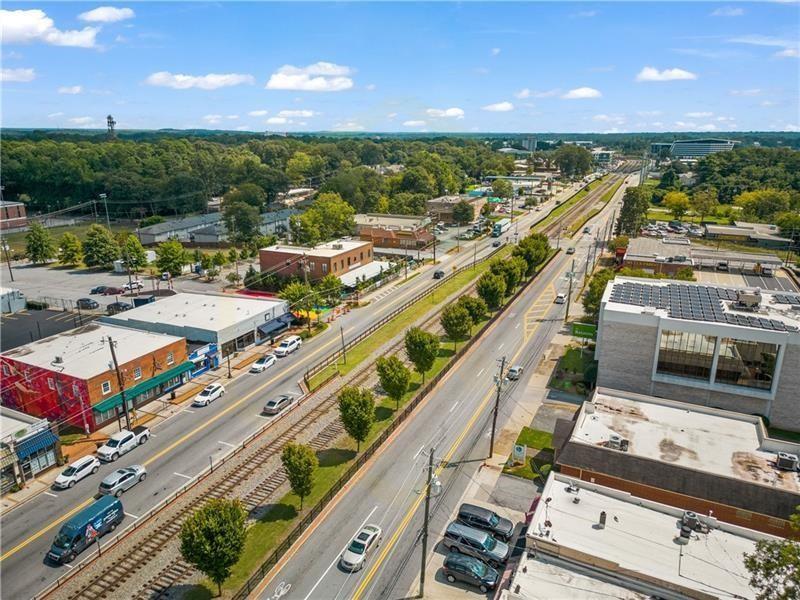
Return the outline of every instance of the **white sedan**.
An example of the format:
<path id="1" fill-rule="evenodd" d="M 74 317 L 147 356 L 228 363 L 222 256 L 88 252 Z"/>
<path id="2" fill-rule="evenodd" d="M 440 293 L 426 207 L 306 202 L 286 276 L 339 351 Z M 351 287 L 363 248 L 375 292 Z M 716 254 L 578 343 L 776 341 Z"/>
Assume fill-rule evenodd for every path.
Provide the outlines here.
<path id="1" fill-rule="evenodd" d="M 221 384 L 213 383 L 204 388 L 195 398 L 192 403 L 193 406 L 206 406 L 215 400 L 223 396 L 225 392 L 224 388 Z"/>
<path id="2" fill-rule="evenodd" d="M 380 528 L 376 525 L 368 524 L 362 528 L 359 532 L 352 540 L 341 556 L 340 563 L 343 569 L 350 571 L 357 571 L 363 568 L 367 555 L 371 552 L 379 545 L 382 532 Z"/>
<path id="3" fill-rule="evenodd" d="M 250 373 L 260 373 L 272 366 L 276 363 L 277 359 L 274 354 L 265 354 L 253 363 L 250 369 Z"/>

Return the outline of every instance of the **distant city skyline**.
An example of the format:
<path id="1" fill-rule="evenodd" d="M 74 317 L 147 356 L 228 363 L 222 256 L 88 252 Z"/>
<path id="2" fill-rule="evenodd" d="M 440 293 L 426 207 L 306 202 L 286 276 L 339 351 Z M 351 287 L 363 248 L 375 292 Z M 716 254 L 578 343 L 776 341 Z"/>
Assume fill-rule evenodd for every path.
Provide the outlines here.
<path id="1" fill-rule="evenodd" d="M 105 115 L 114 114 L 118 129 L 212 129 L 249 131 L 504 132 L 616 133 L 702 131 L 716 138 L 732 131 L 800 131 L 800 6 L 797 2 L 665 3 L 249 3 L 131 2 L 109 7 L 103 4 L 6 2 L 2 11 L 2 127 L 105 128 Z"/>

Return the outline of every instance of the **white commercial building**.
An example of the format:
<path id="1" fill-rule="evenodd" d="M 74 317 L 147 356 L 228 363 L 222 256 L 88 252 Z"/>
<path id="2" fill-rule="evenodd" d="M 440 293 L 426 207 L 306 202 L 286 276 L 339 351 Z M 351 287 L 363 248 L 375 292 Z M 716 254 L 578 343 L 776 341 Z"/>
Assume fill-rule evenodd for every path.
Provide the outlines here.
<path id="1" fill-rule="evenodd" d="M 292 318 L 286 301 L 249 298 L 239 296 L 180 293 L 112 316 L 102 317 L 104 321 L 133 328 L 181 336 L 190 342 L 206 344 L 210 343 L 217 344 L 223 357 L 233 352 L 242 350 L 252 345 L 269 341 L 279 332 L 287 327 Z"/>
<path id="2" fill-rule="evenodd" d="M 0 304 L 1 308 L 0 312 L 5 313 L 16 313 L 26 308 L 26 297 L 20 290 L 11 288 L 0 287 Z"/>

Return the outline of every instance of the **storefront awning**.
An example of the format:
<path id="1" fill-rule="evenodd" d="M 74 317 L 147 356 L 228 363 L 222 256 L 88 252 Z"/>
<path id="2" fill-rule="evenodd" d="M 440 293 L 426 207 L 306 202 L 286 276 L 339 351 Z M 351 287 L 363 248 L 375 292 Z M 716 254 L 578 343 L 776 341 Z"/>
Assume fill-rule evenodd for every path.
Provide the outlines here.
<path id="1" fill-rule="evenodd" d="M 187 361 L 178 366 L 163 372 L 147 380 L 125 390 L 126 398 L 131 399 L 154 388 L 163 383 L 188 371 L 195 369 L 195 364 L 191 361 Z M 99 412 L 104 412 L 122 404 L 122 394 L 118 393 L 92 406 L 93 410 Z"/>
<path id="2" fill-rule="evenodd" d="M 261 325 L 258 328 L 262 335 L 267 336 L 281 331 L 287 328 L 294 318 L 292 314 L 287 313 L 275 319 Z"/>
<path id="3" fill-rule="evenodd" d="M 20 460 L 24 460 L 38 451 L 54 445 L 58 442 L 58 438 L 49 430 L 44 430 L 32 436 L 17 444 L 15 448 L 16 453 Z"/>

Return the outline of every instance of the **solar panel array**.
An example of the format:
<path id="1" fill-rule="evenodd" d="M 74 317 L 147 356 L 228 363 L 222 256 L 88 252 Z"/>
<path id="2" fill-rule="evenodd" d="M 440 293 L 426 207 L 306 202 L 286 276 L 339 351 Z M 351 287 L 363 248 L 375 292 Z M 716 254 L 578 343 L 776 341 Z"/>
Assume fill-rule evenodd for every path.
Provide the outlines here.
<path id="1" fill-rule="evenodd" d="M 617 303 L 662 309 L 667 311 L 669 317 L 679 319 L 715 322 L 778 331 L 796 331 L 797 328 L 776 320 L 748 314 L 734 314 L 726 313 L 723 308 L 723 301 L 737 301 L 736 290 L 701 285 L 693 286 L 676 284 L 654 285 L 626 281 L 613 284 L 610 300 Z M 800 298 L 788 297 L 793 298 L 800 305 Z"/>
<path id="2" fill-rule="evenodd" d="M 787 304 L 793 305 L 800 306 L 800 295 L 776 294 L 773 297 L 776 303 Z"/>

